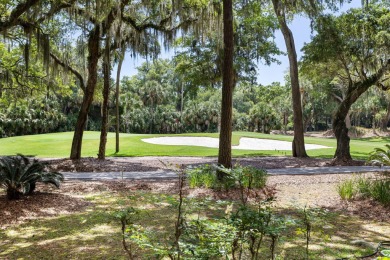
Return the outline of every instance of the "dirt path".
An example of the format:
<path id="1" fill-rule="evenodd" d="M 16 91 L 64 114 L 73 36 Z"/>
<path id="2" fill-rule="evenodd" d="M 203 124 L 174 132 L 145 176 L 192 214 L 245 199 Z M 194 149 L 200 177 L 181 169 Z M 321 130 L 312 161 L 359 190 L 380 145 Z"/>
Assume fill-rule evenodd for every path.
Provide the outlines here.
<path id="1" fill-rule="evenodd" d="M 74 161 L 67 159 L 43 159 L 50 162 L 52 170 L 68 172 L 115 172 L 124 171 L 128 172 L 135 171 L 154 171 L 177 165 L 182 165 L 186 166 L 191 165 L 197 165 L 207 163 L 217 163 L 217 159 L 214 157 L 110 157 L 103 161 L 95 158 L 83 158 L 80 160 Z M 238 163 L 242 165 L 250 165 L 259 168 L 269 169 L 282 168 L 314 167 L 327 166 L 332 166 L 332 159 L 303 158 L 285 157 L 251 157 L 249 158 L 237 158 L 233 159 L 233 164 Z M 353 161 L 351 165 L 364 165 L 364 161 Z"/>

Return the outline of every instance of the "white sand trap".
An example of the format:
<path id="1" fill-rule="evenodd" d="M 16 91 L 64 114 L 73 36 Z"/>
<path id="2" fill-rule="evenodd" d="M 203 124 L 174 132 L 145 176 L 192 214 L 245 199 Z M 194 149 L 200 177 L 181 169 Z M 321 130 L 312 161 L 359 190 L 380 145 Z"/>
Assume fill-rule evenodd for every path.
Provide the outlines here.
<path id="1" fill-rule="evenodd" d="M 175 145 L 198 146 L 214 148 L 218 148 L 219 144 L 219 138 L 203 137 L 157 137 L 153 138 L 142 139 L 142 141 L 153 144 L 166 145 Z M 241 137 L 240 141 L 238 146 L 232 146 L 233 149 L 250 150 L 287 150 L 287 151 L 292 149 L 292 143 L 287 141 L 282 141 L 265 139 L 249 138 Z M 318 149 L 327 148 L 332 148 L 330 147 L 313 144 L 305 144 L 306 150 Z"/>

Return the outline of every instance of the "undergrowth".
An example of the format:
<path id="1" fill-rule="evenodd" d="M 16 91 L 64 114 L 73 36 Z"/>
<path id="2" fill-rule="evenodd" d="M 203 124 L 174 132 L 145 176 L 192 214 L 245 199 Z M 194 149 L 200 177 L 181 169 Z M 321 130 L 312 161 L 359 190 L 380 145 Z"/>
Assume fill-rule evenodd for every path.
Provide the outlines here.
<path id="1" fill-rule="evenodd" d="M 186 173 L 188 180 L 190 188 L 202 187 L 206 188 L 219 189 L 223 188 L 227 189 L 232 188 L 240 188 L 241 186 L 244 188 L 264 188 L 266 184 L 267 176 L 267 172 L 263 169 L 259 169 L 254 167 L 248 166 L 243 166 L 236 164 L 230 169 L 214 165 L 206 164 L 195 168 L 191 168 L 187 169 Z M 217 178 L 217 171 L 220 171 L 224 173 L 224 177 L 222 181 Z"/>
<path id="2" fill-rule="evenodd" d="M 338 186 L 338 192 L 341 198 L 345 200 L 349 200 L 361 198 L 371 198 L 377 201 L 386 206 L 390 206 L 390 178 L 370 179 L 362 177 L 358 177 L 353 179 L 342 181 Z"/>

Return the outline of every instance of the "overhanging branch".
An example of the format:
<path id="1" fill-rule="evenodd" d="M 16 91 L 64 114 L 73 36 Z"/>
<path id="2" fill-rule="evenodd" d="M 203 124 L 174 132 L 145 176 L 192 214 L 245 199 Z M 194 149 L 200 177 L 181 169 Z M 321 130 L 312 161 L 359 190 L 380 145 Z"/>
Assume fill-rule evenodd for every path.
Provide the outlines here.
<path id="1" fill-rule="evenodd" d="M 50 53 L 50 57 L 54 60 L 54 62 L 64 68 L 69 70 L 72 74 L 76 76 L 80 83 L 80 87 L 85 93 L 85 85 L 83 76 L 75 69 L 71 66 L 67 64 L 61 60 L 55 55 L 52 53 Z"/>
<path id="2" fill-rule="evenodd" d="M 2 22 L 0 19 L 0 32 L 4 32 L 8 29 L 18 24 L 20 16 L 22 15 L 32 7 L 40 2 L 39 0 L 28 0 L 26 1 L 18 4 L 13 10 L 6 21 Z"/>

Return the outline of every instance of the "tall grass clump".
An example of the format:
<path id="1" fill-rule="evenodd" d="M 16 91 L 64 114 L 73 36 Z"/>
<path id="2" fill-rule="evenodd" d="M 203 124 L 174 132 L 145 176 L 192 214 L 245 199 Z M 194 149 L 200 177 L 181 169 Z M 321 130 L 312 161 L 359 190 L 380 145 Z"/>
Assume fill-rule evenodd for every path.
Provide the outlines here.
<path id="1" fill-rule="evenodd" d="M 344 200 L 350 200 L 354 197 L 356 196 L 357 191 L 355 187 L 355 180 L 351 179 L 350 180 L 346 180 L 340 183 L 337 187 L 338 192 L 340 197 Z"/>
<path id="2" fill-rule="evenodd" d="M 383 179 L 381 180 L 376 180 L 372 182 L 370 192 L 371 197 L 375 200 L 387 206 L 390 206 L 390 179 Z"/>
<path id="3" fill-rule="evenodd" d="M 215 166 L 207 164 L 203 165 L 202 165 L 195 168 L 188 168 L 186 172 L 188 181 L 190 188 L 202 187 L 207 188 L 211 188 L 215 186 L 217 181 L 216 173 L 215 175 L 216 170 Z"/>
<path id="4" fill-rule="evenodd" d="M 358 177 L 358 178 L 346 180 L 342 182 L 338 186 L 338 192 L 340 197 L 344 200 L 349 200 L 357 198 L 371 198 L 377 201 L 386 206 L 390 206 L 390 178 L 370 179 L 362 177 Z"/>

